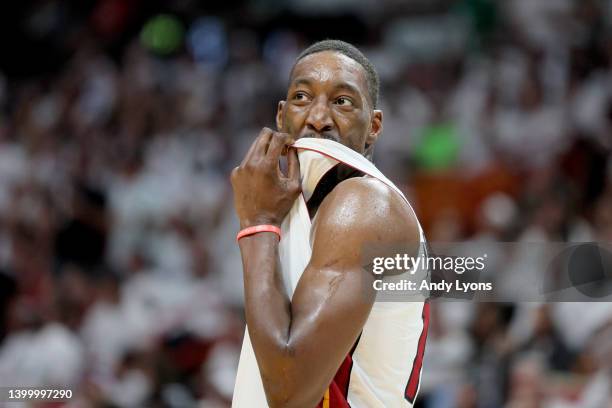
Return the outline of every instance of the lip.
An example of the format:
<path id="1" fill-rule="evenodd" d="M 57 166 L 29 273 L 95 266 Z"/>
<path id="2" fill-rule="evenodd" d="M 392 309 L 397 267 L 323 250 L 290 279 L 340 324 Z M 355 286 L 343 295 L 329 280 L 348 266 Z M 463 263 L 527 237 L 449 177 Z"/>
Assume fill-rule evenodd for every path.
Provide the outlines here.
<path id="1" fill-rule="evenodd" d="M 331 140 L 336 142 L 340 142 L 339 137 L 328 133 L 324 133 L 322 134 L 310 132 L 300 136 L 299 138 L 309 137 L 314 138 L 324 139 Z"/>

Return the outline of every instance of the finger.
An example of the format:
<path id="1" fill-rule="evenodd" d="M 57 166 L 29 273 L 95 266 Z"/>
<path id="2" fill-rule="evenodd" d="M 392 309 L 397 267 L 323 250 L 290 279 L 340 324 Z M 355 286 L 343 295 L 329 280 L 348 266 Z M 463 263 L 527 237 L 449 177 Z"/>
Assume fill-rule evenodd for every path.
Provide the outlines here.
<path id="1" fill-rule="evenodd" d="M 283 133 L 275 132 L 270 142 L 266 156 L 268 158 L 273 161 L 277 161 L 281 155 L 283 150 L 286 145 L 293 143 L 293 139 L 287 133 Z"/>
<path id="2" fill-rule="evenodd" d="M 265 156 L 265 150 L 274 132 L 270 128 L 264 127 L 260 132 L 258 136 L 253 143 L 244 158 L 241 164 L 242 166 L 253 159 L 254 157 L 261 156 Z"/>
<path id="3" fill-rule="evenodd" d="M 236 167 L 231 171 L 230 176 L 230 181 L 233 183 L 236 178 L 238 177 L 238 172 L 239 174 L 240 168 L 238 167 Z"/>
<path id="4" fill-rule="evenodd" d="M 293 148 L 289 148 L 287 155 L 288 175 L 288 179 L 293 180 L 299 180 L 300 174 L 300 169 L 299 160 L 297 152 L 297 149 Z"/>

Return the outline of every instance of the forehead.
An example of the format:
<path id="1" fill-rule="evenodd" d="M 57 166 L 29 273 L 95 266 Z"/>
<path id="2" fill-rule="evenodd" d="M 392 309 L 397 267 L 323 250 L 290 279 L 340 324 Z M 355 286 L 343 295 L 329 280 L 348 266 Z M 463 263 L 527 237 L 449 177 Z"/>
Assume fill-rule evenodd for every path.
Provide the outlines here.
<path id="1" fill-rule="evenodd" d="M 338 52 L 332 51 L 324 51 L 312 54 L 303 58 L 294 66 L 290 80 L 290 85 L 294 84 L 297 79 L 306 79 L 313 82 L 325 84 L 335 85 L 339 83 L 347 83 L 358 87 L 365 95 L 367 92 L 367 82 L 364 68 L 358 63 L 352 59 Z"/>

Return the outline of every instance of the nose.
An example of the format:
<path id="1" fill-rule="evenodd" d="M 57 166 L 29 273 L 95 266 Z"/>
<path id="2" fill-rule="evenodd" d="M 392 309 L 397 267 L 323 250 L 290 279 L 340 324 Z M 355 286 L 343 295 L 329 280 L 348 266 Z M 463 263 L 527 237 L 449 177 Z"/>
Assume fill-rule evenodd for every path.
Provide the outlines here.
<path id="1" fill-rule="evenodd" d="M 311 106 L 305 121 L 305 125 L 310 131 L 314 131 L 320 134 L 322 133 L 331 131 L 334 127 L 334 123 L 331 116 L 330 111 L 325 98 L 318 98 Z"/>

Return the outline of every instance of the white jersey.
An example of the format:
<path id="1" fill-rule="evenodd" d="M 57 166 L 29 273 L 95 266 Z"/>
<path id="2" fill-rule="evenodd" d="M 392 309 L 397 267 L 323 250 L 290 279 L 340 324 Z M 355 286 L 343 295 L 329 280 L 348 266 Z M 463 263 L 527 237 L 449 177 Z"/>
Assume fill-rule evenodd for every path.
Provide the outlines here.
<path id="1" fill-rule="evenodd" d="M 319 405 L 324 408 L 333 407 L 373 408 L 412 407 L 418 391 L 429 318 L 429 304 L 421 299 L 416 301 L 388 302 L 375 302 L 357 342 L 342 364 Z M 360 154 L 338 143 L 326 139 L 301 138 L 293 146 L 298 149 L 302 182 L 302 195 L 297 199 L 281 227 L 283 233 L 279 249 L 281 269 L 286 289 L 290 299 L 311 257 L 311 222 L 306 204 L 318 183 L 328 170 L 339 163 L 343 163 L 379 180 L 397 192 L 408 202 L 400 190 L 381 173 L 373 164 Z M 239 363 L 232 404 L 233 408 L 263 408 L 268 407 L 255 355 L 246 329 Z M 419 257 L 425 253 L 425 239 L 420 226 L 420 242 Z"/>

